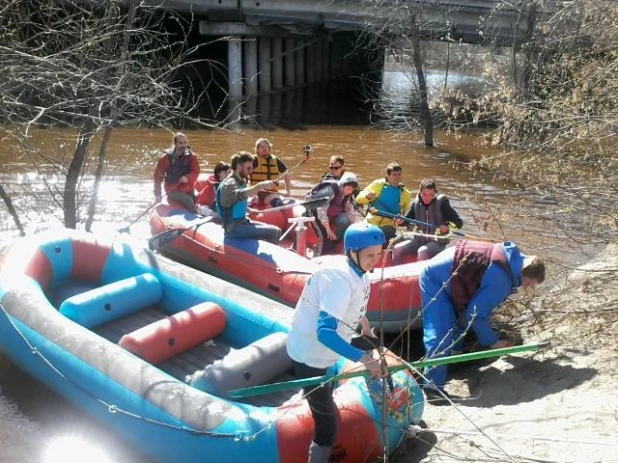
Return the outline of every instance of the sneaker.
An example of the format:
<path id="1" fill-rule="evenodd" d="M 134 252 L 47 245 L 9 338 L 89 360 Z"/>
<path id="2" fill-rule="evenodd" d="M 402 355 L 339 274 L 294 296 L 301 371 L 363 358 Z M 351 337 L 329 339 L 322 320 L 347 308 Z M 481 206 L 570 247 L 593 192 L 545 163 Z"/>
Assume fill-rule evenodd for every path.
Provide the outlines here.
<path id="1" fill-rule="evenodd" d="M 438 390 L 434 388 L 423 388 L 426 398 L 426 402 L 431 405 L 438 406 L 450 405 L 452 401 L 450 395 L 444 391 Z"/>

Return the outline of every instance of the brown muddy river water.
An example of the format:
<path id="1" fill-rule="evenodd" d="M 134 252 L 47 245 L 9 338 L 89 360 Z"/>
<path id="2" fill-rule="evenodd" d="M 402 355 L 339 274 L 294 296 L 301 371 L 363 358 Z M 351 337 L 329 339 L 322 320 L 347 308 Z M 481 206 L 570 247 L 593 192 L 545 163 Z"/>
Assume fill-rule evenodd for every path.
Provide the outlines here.
<path id="1" fill-rule="evenodd" d="M 492 181 L 490 175 L 473 175 L 461 162 L 490 152 L 475 135 L 454 136 L 436 132 L 436 148 L 424 148 L 420 136 L 368 126 L 363 108 L 350 110 L 329 94 L 326 102 L 319 93 L 298 105 L 293 96 L 279 95 L 255 108 L 255 123 L 232 127 L 227 130 L 185 130 L 193 150 L 198 156 L 203 173 L 210 174 L 218 160 L 228 160 L 232 154 L 240 150 L 252 151 L 256 138 L 265 137 L 272 141 L 274 153 L 282 158 L 289 168 L 303 160 L 302 145 L 311 144 L 314 150 L 310 160 L 292 172 L 293 194 L 302 197 L 328 168 L 329 157 L 334 154 L 344 155 L 348 169 L 357 175 L 362 186 L 383 175 L 385 167 L 391 161 L 398 161 L 403 167 L 403 182 L 414 192 L 422 178 L 433 177 L 465 221 L 464 232 L 485 235 L 479 223 L 489 221 L 489 230 L 495 230 L 491 223 L 507 205 L 505 199 L 513 193 L 503 185 Z M 62 461 L 105 461 L 142 463 L 148 461 L 115 436 L 43 386 L 27 377 L 0 355 L 0 386 L 2 395 L 17 403 L 22 412 L 40 423 L 51 441 L 69 442 Z M 145 211 L 153 201 L 152 172 L 162 149 L 171 146 L 172 131 L 141 129 L 117 129 L 111 140 L 105 178 L 100 188 L 100 201 L 95 229 L 115 233 Z M 5 139 L 0 145 L 0 182 L 11 196 L 28 232 L 61 225 L 61 211 L 52 201 L 48 188 L 62 188 L 62 180 L 53 164 L 63 163 L 67 165 L 76 143 L 69 131 L 37 130 L 29 142 L 46 156 L 45 160 L 38 159 L 36 168 L 25 153 L 15 148 Z M 521 244 L 526 251 L 572 263 L 582 260 L 580 251 L 571 251 L 564 240 L 551 231 L 535 229 L 535 224 L 501 223 L 506 238 Z M 19 234 L 5 207 L 0 205 L 0 243 L 5 244 Z M 147 216 L 131 228 L 136 235 L 148 236 Z M 92 188 L 92 176 L 85 175 L 82 188 L 87 196 Z M 70 443 L 77 441 L 84 443 L 78 448 Z M 0 462 L 2 457 L 3 442 L 0 446 Z M 5 421 L 0 426 L 11 426 Z"/>

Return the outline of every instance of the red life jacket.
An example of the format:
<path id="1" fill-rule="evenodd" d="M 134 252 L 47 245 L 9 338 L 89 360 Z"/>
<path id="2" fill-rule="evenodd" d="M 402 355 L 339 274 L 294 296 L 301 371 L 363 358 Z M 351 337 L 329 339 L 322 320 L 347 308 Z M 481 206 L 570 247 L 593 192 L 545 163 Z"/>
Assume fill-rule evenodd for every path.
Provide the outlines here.
<path id="1" fill-rule="evenodd" d="M 479 288 L 483 277 L 487 269 L 491 263 L 495 263 L 505 270 L 512 282 L 514 280 L 512 272 L 501 244 L 462 240 L 456 244 L 456 248 L 452 270 L 451 272 L 452 276 L 450 285 L 451 289 L 451 298 L 458 313 L 463 313 L 476 292 Z"/>

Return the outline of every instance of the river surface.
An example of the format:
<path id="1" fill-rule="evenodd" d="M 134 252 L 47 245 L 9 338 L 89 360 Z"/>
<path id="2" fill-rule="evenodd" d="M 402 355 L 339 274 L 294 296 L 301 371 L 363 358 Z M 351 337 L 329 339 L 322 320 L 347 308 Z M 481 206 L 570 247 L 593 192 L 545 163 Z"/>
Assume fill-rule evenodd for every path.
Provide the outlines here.
<path id="1" fill-rule="evenodd" d="M 185 130 L 192 148 L 199 158 L 202 171 L 208 175 L 219 160 L 228 160 L 233 153 L 241 150 L 252 151 L 256 138 L 265 137 L 272 141 L 274 153 L 282 158 L 289 168 L 295 167 L 304 157 L 302 146 L 312 144 L 313 156 L 292 172 L 293 196 L 303 196 L 327 169 L 330 155 L 340 154 L 345 157 L 347 168 L 358 176 L 362 186 L 383 175 L 388 162 L 397 161 L 403 166 L 403 183 L 415 192 L 421 179 L 432 176 L 465 221 L 464 232 L 487 236 L 484 224 L 490 232 L 500 229 L 507 238 L 522 244 L 525 250 L 572 264 L 583 258 L 579 250 L 571 251 L 557 232 L 540 228 L 540 224 L 512 223 L 495 223 L 513 190 L 492 180 L 491 174 L 476 175 L 464 167 L 464 161 L 492 153 L 476 135 L 457 136 L 436 131 L 435 148 L 425 148 L 420 135 L 401 129 L 406 123 L 377 117 L 370 112 L 372 102 L 362 100 L 363 94 L 349 82 L 268 95 L 252 102 L 243 110 L 247 118 L 244 122 L 226 126 L 226 130 Z M 63 399 L 29 378 L 0 356 L 0 384 L 3 395 L 16 402 L 23 413 L 41 423 L 49 442 L 83 442 L 78 449 L 73 443 L 66 451 L 79 461 L 148 462 L 145 458 Z M 94 229 L 116 233 L 118 229 L 132 222 L 153 203 L 152 173 L 161 151 L 171 145 L 172 130 L 116 129 L 111 140 L 105 178 L 100 188 L 100 199 Z M 36 167 L 29 156 L 6 141 L 0 144 L 0 182 L 11 196 L 28 232 L 61 225 L 61 212 L 52 200 L 48 189 L 62 188 L 62 176 L 58 174 L 57 165 L 68 165 L 75 143 L 72 132 L 47 129 L 34 131 L 30 145 L 46 158 L 36 157 Z M 414 84 L 405 73 L 388 71 L 379 90 L 383 106 L 393 108 L 394 118 L 405 117 L 405 108 L 411 104 L 409 93 Z M 0 241 L 5 243 L 17 236 L 17 229 L 3 204 L 0 208 Z M 145 237 L 148 233 L 147 216 L 130 228 L 134 233 Z M 87 197 L 92 189 L 92 175 L 83 178 L 82 190 Z M 448 83 L 465 85 L 471 80 L 463 76 L 450 75 Z M 445 82 L 438 74 L 428 79 L 437 87 Z M 399 130 L 385 130 L 386 126 L 398 126 Z M 522 201 L 535 201 L 525 195 Z M 92 171 L 93 160 L 86 171 Z M 371 126 L 370 121 L 381 123 Z"/>

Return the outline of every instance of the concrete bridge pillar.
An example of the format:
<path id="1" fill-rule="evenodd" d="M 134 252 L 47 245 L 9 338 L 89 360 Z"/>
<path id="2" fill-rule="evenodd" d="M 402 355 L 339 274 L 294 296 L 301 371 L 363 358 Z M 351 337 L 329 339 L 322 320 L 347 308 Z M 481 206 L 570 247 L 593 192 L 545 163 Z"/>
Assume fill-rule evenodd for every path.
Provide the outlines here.
<path id="1" fill-rule="evenodd" d="M 257 38 L 253 37 L 244 42 L 244 57 L 243 61 L 244 67 L 245 94 L 250 97 L 258 95 L 258 53 Z"/>
<path id="2" fill-rule="evenodd" d="M 321 67 L 322 73 L 322 80 L 327 82 L 330 78 L 330 47 L 331 43 L 329 39 L 326 38 L 321 42 L 322 46 L 322 54 L 321 52 L 322 57 L 321 61 L 322 61 Z"/>
<path id="3" fill-rule="evenodd" d="M 315 69 L 315 79 L 318 83 L 323 80 L 323 74 L 322 76 L 323 68 L 323 39 L 320 39 L 313 43 L 314 53 L 314 59 L 313 66 Z"/>
<path id="4" fill-rule="evenodd" d="M 303 85 L 305 82 L 305 59 L 306 49 L 304 46 L 304 40 L 300 39 L 295 39 L 295 47 L 298 49 L 294 52 L 295 72 L 295 85 Z"/>
<path id="5" fill-rule="evenodd" d="M 307 83 L 314 83 L 316 80 L 316 73 L 315 60 L 316 54 L 315 49 L 316 51 L 316 45 L 314 41 L 306 46 L 306 73 Z"/>
<path id="6" fill-rule="evenodd" d="M 271 92 L 272 88 L 271 57 L 271 39 L 266 37 L 260 37 L 258 40 L 259 72 L 259 84 L 260 92 L 263 93 Z"/>
<path id="7" fill-rule="evenodd" d="M 341 44 L 339 40 L 335 39 L 331 42 L 330 56 L 330 60 L 331 66 L 330 66 L 332 78 L 337 78 L 341 77 L 342 73 L 341 64 L 343 57 L 341 50 Z"/>
<path id="8" fill-rule="evenodd" d="M 228 40 L 228 70 L 229 92 L 229 96 L 232 100 L 239 101 L 242 99 L 242 43 L 239 37 L 234 37 Z"/>
<path id="9" fill-rule="evenodd" d="M 275 90 L 283 88 L 283 39 L 278 37 L 272 39 L 271 43 L 272 45 L 272 85 Z"/>
<path id="10" fill-rule="evenodd" d="M 296 52 L 293 51 L 295 47 L 295 43 L 294 39 L 286 38 L 284 45 L 285 50 L 284 63 L 285 86 L 290 87 L 294 86 L 295 82 L 295 56 Z"/>

